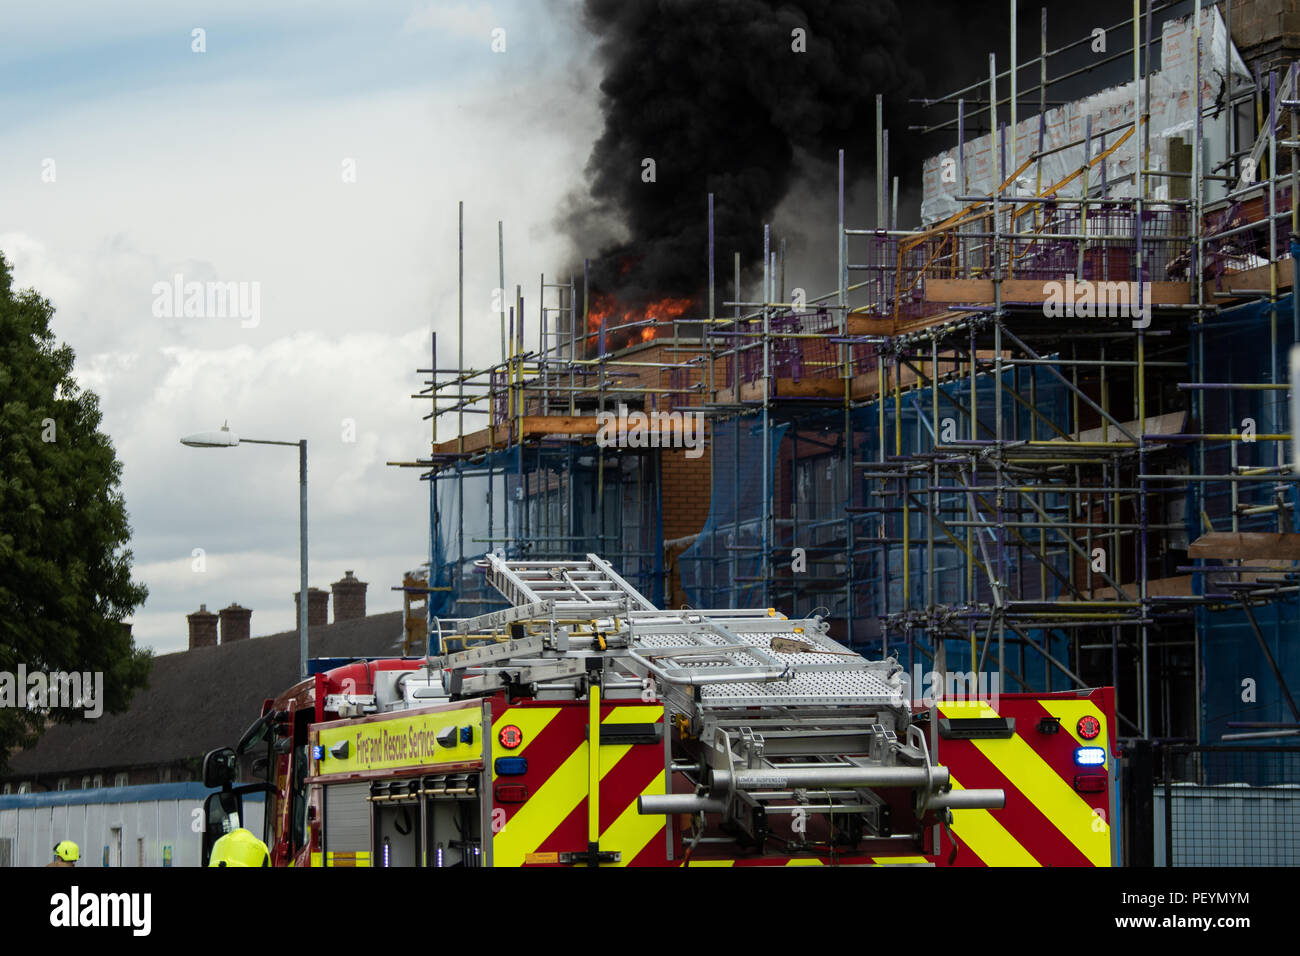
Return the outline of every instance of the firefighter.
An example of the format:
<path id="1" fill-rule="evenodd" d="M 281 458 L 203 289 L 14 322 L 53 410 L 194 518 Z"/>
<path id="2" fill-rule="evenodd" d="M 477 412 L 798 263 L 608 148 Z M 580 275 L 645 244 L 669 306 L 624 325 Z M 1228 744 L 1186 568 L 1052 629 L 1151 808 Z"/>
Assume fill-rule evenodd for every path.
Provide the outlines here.
<path id="1" fill-rule="evenodd" d="M 53 848 L 54 859 L 51 863 L 47 864 L 47 868 L 53 868 L 74 867 L 79 858 L 79 848 L 75 842 L 68 840 L 63 840 Z"/>
<path id="2" fill-rule="evenodd" d="M 245 828 L 237 828 L 217 840 L 212 849 L 209 863 L 209 867 L 269 867 L 269 851 L 265 843 Z"/>

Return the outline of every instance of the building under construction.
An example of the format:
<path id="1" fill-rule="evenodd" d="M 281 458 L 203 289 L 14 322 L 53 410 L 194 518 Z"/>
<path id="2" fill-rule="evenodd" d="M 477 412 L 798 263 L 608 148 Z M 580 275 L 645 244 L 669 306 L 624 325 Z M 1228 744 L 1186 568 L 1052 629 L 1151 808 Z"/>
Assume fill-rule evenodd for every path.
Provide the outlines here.
<path id="1" fill-rule="evenodd" d="M 1299 499 L 1290 432 L 1288 354 L 1300 337 L 1300 301 L 1295 298 L 1300 88 L 1278 3 L 1140 3 L 1127 21 L 1104 25 L 1110 52 L 1072 69 L 1096 33 L 1049 50 L 1046 21 L 1012 23 L 1011 50 L 1024 49 L 1024 31 L 1042 32 L 1038 57 L 990 66 L 985 80 L 931 101 L 927 128 L 891 132 L 940 144 L 923 170 L 901 170 L 904 185 L 922 176 L 921 225 L 898 223 L 898 183 L 888 166 L 888 117 L 878 110 L 877 155 L 847 159 L 876 169 L 875 222 L 845 221 L 845 155 L 839 155 L 839 208 L 835 288 L 809 291 L 786 267 L 781 239 L 766 236 L 761 282 L 743 284 L 738 256 L 713 246 L 713 198 L 701 196 L 701 228 L 710 238 L 700 303 L 669 298 L 633 313 L 577 276 L 531 280 L 501 312 L 501 358 L 488 368 L 465 369 L 463 343 L 434 339 L 420 399 L 432 424 L 432 451 L 412 462 L 430 483 L 429 579 L 406 581 L 410 607 L 427 597 L 411 637 L 419 643 L 439 617 L 468 617 L 502 606 L 475 563 L 494 550 L 513 560 L 561 560 L 598 552 L 658 607 L 775 607 L 790 615 L 823 615 L 837 638 L 871 656 L 896 655 L 906 669 L 995 672 L 1007 692 L 1115 685 L 1121 738 L 1212 744 L 1241 733 L 1295 734 L 1300 663 L 1296 634 L 1300 569 Z M 1099 79 L 1091 95 L 1062 97 L 1093 70 Z"/>

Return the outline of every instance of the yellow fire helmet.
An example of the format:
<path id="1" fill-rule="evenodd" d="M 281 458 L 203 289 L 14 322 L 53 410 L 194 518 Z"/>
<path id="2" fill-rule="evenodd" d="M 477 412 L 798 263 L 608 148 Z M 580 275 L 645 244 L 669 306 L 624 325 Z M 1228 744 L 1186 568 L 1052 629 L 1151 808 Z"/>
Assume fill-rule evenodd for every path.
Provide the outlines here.
<path id="1" fill-rule="evenodd" d="M 269 867 L 269 852 L 266 844 L 247 829 L 238 828 L 218 839 L 213 846 L 209 863 L 209 867 Z"/>
<path id="2" fill-rule="evenodd" d="M 79 849 L 76 843 L 72 841 L 66 840 L 57 844 L 54 848 L 54 854 L 57 859 L 67 862 L 74 863 L 79 860 Z"/>

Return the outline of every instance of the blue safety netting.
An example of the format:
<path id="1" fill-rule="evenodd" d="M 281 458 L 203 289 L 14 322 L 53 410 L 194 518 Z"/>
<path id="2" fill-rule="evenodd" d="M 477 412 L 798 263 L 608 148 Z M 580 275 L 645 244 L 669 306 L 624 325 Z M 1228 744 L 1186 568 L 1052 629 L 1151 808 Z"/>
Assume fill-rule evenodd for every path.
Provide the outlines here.
<path id="1" fill-rule="evenodd" d="M 1228 727 L 1229 722 L 1295 722 L 1296 718 L 1259 642 L 1263 638 L 1293 699 L 1300 696 L 1300 599 L 1293 595 L 1252 606 L 1259 634 L 1225 583 L 1242 580 L 1241 574 L 1195 575 L 1196 593 L 1223 594 L 1224 604 L 1196 610 L 1196 626 L 1201 636 L 1201 726 L 1205 743 L 1217 743 L 1224 733 L 1242 733 L 1242 728 Z M 1287 383 L 1289 350 L 1296 339 L 1292 296 L 1285 296 L 1273 307 L 1266 300 L 1222 312 L 1206 321 L 1203 348 L 1193 339 L 1191 361 L 1204 363 L 1201 379 L 1213 383 Z M 1195 430 L 1211 434 L 1243 433 L 1250 419 L 1257 434 L 1289 434 L 1292 426 L 1287 391 L 1226 389 L 1204 393 L 1205 418 Z M 1265 441 L 1205 442 L 1202 449 L 1189 451 L 1189 469 L 1195 473 L 1222 474 L 1237 468 L 1272 466 L 1292 459 L 1290 442 Z M 1244 481 L 1237 484 L 1237 530 L 1245 532 L 1278 532 L 1278 511 L 1241 512 L 1241 507 L 1266 507 L 1289 502 L 1292 516 L 1300 513 L 1295 482 Z M 1233 484 L 1225 482 L 1191 482 L 1187 512 L 1188 534 L 1193 539 L 1204 531 L 1202 509 L 1217 532 L 1233 530 Z M 1278 567 L 1287 563 L 1271 560 L 1244 562 Z"/>
<path id="2" fill-rule="evenodd" d="M 455 464 L 437 473 L 430 481 L 430 560 L 432 589 L 431 613 L 442 618 L 471 616 L 504 607 L 505 601 L 487 583 L 476 562 L 493 550 L 512 560 L 580 560 L 588 553 L 598 554 L 652 601 L 662 601 L 663 581 L 662 527 L 659 483 L 653 456 L 626 452 L 607 456 L 603 473 L 598 459 L 599 449 L 562 443 L 554 446 L 520 447 L 494 452 L 475 462 Z"/>
<path id="3" fill-rule="evenodd" d="M 845 465 L 934 452 L 937 434 L 946 441 L 987 437 L 994 425 L 996 388 L 992 376 L 981 375 L 974 384 L 978 426 L 955 403 L 971 408 L 970 380 L 940 386 L 938 424 L 930 388 L 887 399 L 876 402 L 849 411 L 811 408 L 770 427 L 769 541 L 763 537 L 763 439 L 758 415 L 718 423 L 714 430 L 711 506 L 708 520 L 694 544 L 679 559 L 683 587 L 693 607 L 774 607 L 794 617 L 819 613 L 831 619 L 836 636 L 872 654 L 899 653 L 902 664 L 929 666 L 936 652 L 945 656 L 948 668 L 969 664 L 969 639 L 947 638 L 943 650 L 924 627 L 908 631 L 906 638 L 881 631 L 881 616 L 934 605 L 988 604 L 993 598 L 986 571 L 966 572 L 966 528 L 948 528 L 961 543 L 952 541 L 937 522 L 932 540 L 924 503 L 928 471 L 908 482 L 913 497 L 905 518 L 897 480 L 882 483 L 867 469 Z M 1018 597 L 1050 600 L 1061 596 L 1061 580 L 1050 574 L 1043 590 L 1038 560 L 1026 554 L 1023 563 L 995 512 L 977 503 L 975 520 L 984 526 L 971 531 L 972 552 L 981 560 L 987 554 Z M 1012 389 L 1033 397 L 1039 414 L 1069 431 L 1066 388 L 1042 367 L 1004 376 L 1003 432 L 1049 439 L 1057 435 L 1011 398 Z M 1034 649 L 1016 647 L 1010 666 L 1043 689 L 1063 689 L 1070 682 Z M 1035 632 L 1029 635 L 1059 661 L 1068 661 L 1068 640 L 1063 634 Z M 1046 542 L 1048 566 L 1068 578 L 1070 556 L 1065 540 Z M 1042 508 L 1065 519 L 1069 502 L 1064 494 L 1042 496 Z M 967 495 L 955 490 L 939 496 L 944 510 L 966 509 Z M 969 484 L 992 483 L 992 470 L 976 468 L 966 479 Z M 765 575 L 760 559 L 766 546 L 771 564 Z M 996 656 L 985 659 L 985 671 L 996 668 Z M 945 472 L 945 485 L 956 480 Z"/>
<path id="4" fill-rule="evenodd" d="M 1000 516 L 992 490 L 978 490 L 995 484 L 993 465 L 976 460 L 964 474 L 945 468 L 940 470 L 939 483 L 952 489 L 936 495 L 939 512 L 931 528 L 926 488 L 935 481 L 933 468 L 918 473 L 907 482 L 906 509 L 898 481 L 864 478 L 864 498 L 878 509 L 865 535 L 889 538 L 883 562 L 877 559 L 867 571 L 878 579 L 863 617 L 872 614 L 893 614 L 935 606 L 967 606 L 993 603 L 990 573 L 1006 583 L 1012 599 L 1053 601 L 1062 597 L 1072 555 L 1064 534 L 1007 527 L 1019 497 L 1009 493 Z M 873 403 L 862 411 L 865 450 L 861 457 L 870 461 L 933 454 L 938 444 L 992 439 L 997 415 L 997 382 L 991 374 L 975 377 L 940 384 L 937 399 L 932 387 L 885 397 L 882 405 Z M 1060 436 L 1044 420 L 1066 434 L 1073 430 L 1067 388 L 1044 366 L 1005 371 L 1002 382 L 1002 434 L 1029 440 L 1049 440 Z M 871 652 L 896 652 L 907 669 L 926 670 L 940 656 L 947 670 L 976 670 L 982 657 L 985 672 L 996 671 L 996 631 L 985 652 L 985 621 L 948 622 L 945 631 L 966 629 L 966 637 L 940 636 L 921 624 L 908 631 L 902 648 L 897 634 L 883 634 L 866 619 L 855 634 L 866 634 Z M 1007 665 L 1038 690 L 1063 689 L 1071 685 L 1067 676 L 1051 665 L 1039 651 L 1008 633 Z M 1058 632 L 1031 630 L 1027 636 L 1061 663 L 1069 660 L 1069 638 Z M 1065 494 L 1034 495 L 1034 503 L 1055 520 L 1068 520 L 1070 498 Z M 976 643 L 976 661 L 971 661 L 971 635 Z M 974 560 L 967 561 L 967 545 Z"/>
<path id="5" fill-rule="evenodd" d="M 763 551 L 771 551 L 771 525 L 764 529 L 764 490 L 771 497 L 775 473 L 776 454 L 788 425 L 774 422 L 764 436 L 761 416 L 754 415 L 714 424 L 711 434 L 712 443 L 710 512 L 695 542 L 678 559 L 682 587 L 693 607 L 753 608 L 766 606 L 770 596 Z M 763 468 L 765 440 L 768 444 L 768 465 L 765 484 Z"/>

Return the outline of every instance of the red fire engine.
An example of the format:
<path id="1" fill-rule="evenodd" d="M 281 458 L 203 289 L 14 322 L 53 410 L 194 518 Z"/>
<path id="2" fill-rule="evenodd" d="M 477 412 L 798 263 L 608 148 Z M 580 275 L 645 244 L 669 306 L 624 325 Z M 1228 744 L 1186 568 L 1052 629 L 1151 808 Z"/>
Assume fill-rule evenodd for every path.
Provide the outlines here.
<path id="1" fill-rule="evenodd" d="M 975 673 L 944 687 L 926 707 L 896 660 L 869 661 L 834 641 L 820 617 L 793 621 L 771 610 L 659 611 L 595 554 L 581 562 L 483 561 L 483 571 L 512 607 L 475 618 L 435 622 L 427 657 L 351 661 L 317 673 L 270 702 L 237 748 L 212 752 L 205 762 L 205 783 L 222 788 L 208 799 L 204 850 L 237 820 L 241 792 L 267 789 L 266 837 L 276 866 L 738 865 L 1109 865 L 1112 858 L 1113 697 L 1110 689 L 1033 695 L 979 692 Z M 234 787 L 236 755 L 259 753 L 266 782 Z"/>

